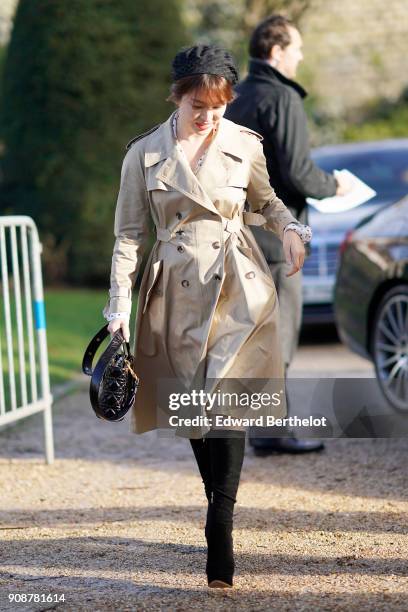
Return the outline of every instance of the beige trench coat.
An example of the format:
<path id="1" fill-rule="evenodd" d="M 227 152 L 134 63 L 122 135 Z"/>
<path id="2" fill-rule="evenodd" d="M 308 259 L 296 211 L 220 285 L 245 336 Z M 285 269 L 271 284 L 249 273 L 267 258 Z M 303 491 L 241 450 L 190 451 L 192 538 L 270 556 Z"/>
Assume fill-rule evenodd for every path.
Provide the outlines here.
<path id="1" fill-rule="evenodd" d="M 175 379 L 186 389 L 194 387 L 209 390 L 206 381 L 229 379 L 283 379 L 283 373 L 279 337 L 279 316 L 277 294 L 269 269 L 248 225 L 259 225 L 283 238 L 284 226 L 296 220 L 270 187 L 260 135 L 222 118 L 216 136 L 197 175 L 193 173 L 179 145 L 172 136 L 171 116 L 166 122 L 134 141 L 124 159 L 114 225 L 115 242 L 112 259 L 110 297 L 103 313 L 130 311 L 132 291 L 148 240 L 150 220 L 155 224 L 157 238 L 146 265 L 140 288 L 135 331 L 135 368 L 141 380 L 132 412 L 131 427 L 133 432 L 140 433 L 157 428 L 157 392 L 159 379 Z M 276 417 L 286 414 L 286 405 L 282 404 L 275 412 Z M 245 201 L 249 202 L 250 212 L 244 212 Z M 203 434 L 193 430 L 191 438 Z"/>

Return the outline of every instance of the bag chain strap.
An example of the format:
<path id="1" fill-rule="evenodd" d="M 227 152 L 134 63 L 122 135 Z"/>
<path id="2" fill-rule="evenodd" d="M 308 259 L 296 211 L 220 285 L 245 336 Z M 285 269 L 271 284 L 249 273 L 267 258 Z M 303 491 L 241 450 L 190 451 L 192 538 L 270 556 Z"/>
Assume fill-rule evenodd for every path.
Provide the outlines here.
<path id="1" fill-rule="evenodd" d="M 139 378 L 134 371 L 131 365 L 131 362 L 125 357 L 126 370 L 128 371 L 137 382 L 138 385 L 139 383 Z"/>

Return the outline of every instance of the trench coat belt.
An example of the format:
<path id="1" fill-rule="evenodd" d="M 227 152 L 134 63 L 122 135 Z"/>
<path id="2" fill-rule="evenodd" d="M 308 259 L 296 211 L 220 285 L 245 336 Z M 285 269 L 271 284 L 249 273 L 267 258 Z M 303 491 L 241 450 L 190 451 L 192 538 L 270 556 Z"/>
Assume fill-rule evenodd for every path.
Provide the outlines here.
<path id="1" fill-rule="evenodd" d="M 243 211 L 245 212 L 237 214 L 233 219 L 222 217 L 223 229 L 230 233 L 238 233 L 243 223 L 247 225 L 254 225 L 259 226 L 265 224 L 266 221 L 262 214 Z M 167 242 L 171 241 L 176 236 L 169 229 L 157 227 L 156 230 L 157 240 Z"/>
<path id="2" fill-rule="evenodd" d="M 234 216 L 231 220 L 222 216 L 223 229 L 230 235 L 234 235 L 234 241 L 237 233 L 241 230 L 243 224 L 250 225 L 256 225 L 260 226 L 266 223 L 266 219 L 261 214 L 243 211 Z"/>
<path id="3" fill-rule="evenodd" d="M 162 228 L 158 227 L 156 229 L 157 239 L 158 241 L 169 242 L 174 236 L 170 230 L 166 228 Z"/>

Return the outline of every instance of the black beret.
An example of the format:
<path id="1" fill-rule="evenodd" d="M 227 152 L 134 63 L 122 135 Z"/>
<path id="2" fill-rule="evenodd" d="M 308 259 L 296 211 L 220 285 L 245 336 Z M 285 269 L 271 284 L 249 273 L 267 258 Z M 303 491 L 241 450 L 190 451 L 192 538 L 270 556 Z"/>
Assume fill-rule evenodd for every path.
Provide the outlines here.
<path id="1" fill-rule="evenodd" d="M 172 77 L 174 82 L 184 77 L 200 74 L 210 74 L 224 76 L 233 86 L 239 81 L 239 75 L 232 56 L 228 51 L 216 45 L 209 45 L 201 44 L 179 50 L 172 63 Z"/>

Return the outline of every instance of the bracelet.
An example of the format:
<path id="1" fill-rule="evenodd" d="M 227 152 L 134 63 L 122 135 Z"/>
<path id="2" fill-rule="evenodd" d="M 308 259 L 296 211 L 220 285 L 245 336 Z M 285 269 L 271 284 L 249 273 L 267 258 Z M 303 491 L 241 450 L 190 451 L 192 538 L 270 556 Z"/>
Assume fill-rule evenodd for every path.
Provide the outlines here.
<path id="1" fill-rule="evenodd" d="M 292 222 L 286 225 L 284 229 L 284 233 L 291 230 L 296 232 L 302 240 L 304 244 L 310 242 L 312 238 L 312 231 L 310 226 Z"/>

